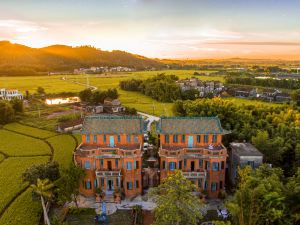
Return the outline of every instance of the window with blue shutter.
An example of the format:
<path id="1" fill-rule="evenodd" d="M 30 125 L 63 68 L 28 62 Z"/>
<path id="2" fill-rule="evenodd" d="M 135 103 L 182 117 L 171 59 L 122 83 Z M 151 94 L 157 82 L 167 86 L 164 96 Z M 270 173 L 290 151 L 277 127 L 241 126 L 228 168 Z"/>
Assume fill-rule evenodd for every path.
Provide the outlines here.
<path id="1" fill-rule="evenodd" d="M 132 182 L 127 182 L 127 188 L 128 190 L 132 190 L 133 186 L 132 188 L 133 185 Z"/>
<path id="2" fill-rule="evenodd" d="M 101 186 L 104 187 L 105 183 L 105 179 L 103 178 L 101 178 Z"/>
<path id="3" fill-rule="evenodd" d="M 139 181 L 137 179 L 135 182 L 135 188 L 139 188 Z"/>
<path id="4" fill-rule="evenodd" d="M 90 169 L 91 165 L 90 167 L 90 161 L 85 161 L 85 169 Z"/>
<path id="5" fill-rule="evenodd" d="M 106 143 L 106 135 L 103 135 L 103 142 Z"/>
<path id="6" fill-rule="evenodd" d="M 86 189 L 89 189 L 87 190 L 91 189 L 91 182 L 90 181 L 86 181 Z"/>
<path id="7" fill-rule="evenodd" d="M 98 183 L 96 178 L 94 181 L 94 187 L 97 188 L 98 187 Z"/>
<path id="8" fill-rule="evenodd" d="M 206 161 L 206 170 L 209 170 L 210 168 L 210 162 L 208 161 Z"/>
<path id="9" fill-rule="evenodd" d="M 128 170 L 132 170 L 132 162 L 126 162 L 126 169 Z"/>
<path id="10" fill-rule="evenodd" d="M 203 160 L 201 158 L 199 161 L 199 167 L 202 168 L 203 168 Z"/>
<path id="11" fill-rule="evenodd" d="M 208 135 L 204 135 L 204 142 L 207 143 L 208 143 Z"/>
<path id="12" fill-rule="evenodd" d="M 182 135 L 182 137 L 181 142 L 184 143 L 185 143 L 185 135 Z"/>
<path id="13" fill-rule="evenodd" d="M 217 135 L 213 135 L 213 140 L 212 141 L 213 143 L 217 143 Z"/>
<path id="14" fill-rule="evenodd" d="M 94 135 L 93 138 L 93 142 L 96 143 L 97 143 L 97 135 Z"/>
<path id="15" fill-rule="evenodd" d="M 212 170 L 214 171 L 218 171 L 219 169 L 219 163 L 217 162 L 213 162 L 212 165 Z"/>
<path id="16" fill-rule="evenodd" d="M 170 162 L 169 165 L 170 170 L 175 170 L 176 168 L 176 163 L 174 162 Z"/>
<path id="17" fill-rule="evenodd" d="M 136 134 L 134 137 L 134 142 L 136 143 L 140 142 L 138 140 L 138 136 Z"/>
<path id="18" fill-rule="evenodd" d="M 119 143 L 121 142 L 121 138 L 119 134 L 117 137 L 118 144 Z"/>
<path id="19" fill-rule="evenodd" d="M 165 137 L 165 143 L 169 143 L 169 135 L 166 134 Z"/>
<path id="20" fill-rule="evenodd" d="M 90 143 L 90 135 L 86 135 L 86 142 L 89 143 Z"/>
<path id="21" fill-rule="evenodd" d="M 217 189 L 217 183 L 215 182 L 214 181 L 211 185 L 211 189 L 212 191 L 216 191 Z"/>
<path id="22" fill-rule="evenodd" d="M 131 135 L 127 135 L 127 143 L 131 143 Z"/>
<path id="23" fill-rule="evenodd" d="M 118 161 L 120 160 L 116 159 L 115 160 L 115 165 L 118 170 Z"/>
<path id="24" fill-rule="evenodd" d="M 173 135 L 173 141 L 174 143 L 178 143 L 178 135 Z"/>
<path id="25" fill-rule="evenodd" d="M 187 166 L 187 161 L 188 160 L 184 159 L 184 168 L 188 167 Z"/>
<path id="26" fill-rule="evenodd" d="M 197 135 L 197 143 L 200 143 L 201 141 L 201 135 Z"/>
<path id="27" fill-rule="evenodd" d="M 139 169 L 139 163 L 140 162 L 136 161 L 134 163 L 134 169 Z"/>
<path id="28" fill-rule="evenodd" d="M 207 190 L 208 189 L 208 185 L 207 181 L 205 181 L 204 188 L 204 190 Z"/>
<path id="29" fill-rule="evenodd" d="M 101 168 L 103 168 L 104 164 L 104 160 L 102 158 L 100 161 Z"/>

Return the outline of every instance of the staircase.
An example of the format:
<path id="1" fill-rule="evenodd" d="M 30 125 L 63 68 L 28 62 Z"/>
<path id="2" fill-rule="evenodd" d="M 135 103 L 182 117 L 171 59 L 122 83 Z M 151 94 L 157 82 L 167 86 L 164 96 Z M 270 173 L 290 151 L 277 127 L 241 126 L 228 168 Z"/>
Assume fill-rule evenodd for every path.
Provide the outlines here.
<path id="1" fill-rule="evenodd" d="M 114 200 L 113 191 L 106 191 L 106 194 L 104 198 L 104 202 L 109 203 L 114 203 Z"/>

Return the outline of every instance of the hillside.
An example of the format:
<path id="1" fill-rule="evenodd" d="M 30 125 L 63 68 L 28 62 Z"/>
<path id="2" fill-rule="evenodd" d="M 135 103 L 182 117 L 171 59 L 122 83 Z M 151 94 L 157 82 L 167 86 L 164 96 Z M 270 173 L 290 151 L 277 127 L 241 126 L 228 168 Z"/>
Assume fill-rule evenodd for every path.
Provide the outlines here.
<path id="1" fill-rule="evenodd" d="M 46 73 L 50 71 L 72 71 L 76 68 L 82 67 L 99 66 L 124 66 L 139 69 L 152 68 L 150 67 L 161 68 L 165 65 L 164 64 L 156 60 L 151 59 L 138 55 L 131 54 L 123 51 L 113 50 L 115 51 L 103 51 L 90 46 L 86 46 L 74 47 L 62 45 L 55 45 L 43 48 L 32 48 L 18 44 L 13 44 L 7 41 L 0 41 L 0 75 L 32 75 L 42 73 Z"/>

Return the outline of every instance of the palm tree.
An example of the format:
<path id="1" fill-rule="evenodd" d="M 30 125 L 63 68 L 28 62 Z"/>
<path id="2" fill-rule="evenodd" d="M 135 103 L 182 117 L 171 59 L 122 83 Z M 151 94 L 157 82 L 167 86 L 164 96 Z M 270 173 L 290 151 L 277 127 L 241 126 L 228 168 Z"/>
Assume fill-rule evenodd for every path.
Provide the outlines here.
<path id="1" fill-rule="evenodd" d="M 32 184 L 31 187 L 33 190 L 33 192 L 39 196 L 40 196 L 43 209 L 44 219 L 45 223 L 48 225 L 50 225 L 50 223 L 46 208 L 44 197 L 46 199 L 51 199 L 52 195 L 52 190 L 54 186 L 54 184 L 49 181 L 51 180 L 47 179 L 41 180 L 42 179 L 37 179 L 37 184 Z"/>

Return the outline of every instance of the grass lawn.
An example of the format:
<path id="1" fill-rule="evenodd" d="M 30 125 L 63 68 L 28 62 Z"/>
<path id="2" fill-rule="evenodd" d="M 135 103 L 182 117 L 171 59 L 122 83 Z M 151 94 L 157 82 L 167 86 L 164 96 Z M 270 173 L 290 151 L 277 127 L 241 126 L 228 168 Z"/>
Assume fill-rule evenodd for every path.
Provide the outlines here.
<path id="1" fill-rule="evenodd" d="M 59 136 L 55 136 L 48 139 L 46 140 L 53 146 L 54 150 L 54 160 L 56 161 L 64 168 L 68 167 L 71 162 L 72 162 L 73 157 L 73 152 L 76 146 L 75 140 L 74 140 L 72 136 L 68 135 L 57 135 Z"/>
<path id="2" fill-rule="evenodd" d="M 45 156 L 38 156 L 36 157 L 13 157 L 5 159 L 4 161 L 0 163 L 0 214 L 7 205 L 21 190 L 25 188 L 28 184 L 22 182 L 21 177 L 22 173 L 28 168 L 34 164 L 39 164 L 48 162 L 49 157 Z M 23 204 L 29 204 L 24 202 Z"/>
<path id="3" fill-rule="evenodd" d="M 38 225 L 39 223 L 40 217 L 42 213 L 42 209 L 40 201 L 34 201 L 32 198 L 32 191 L 29 187 L 26 191 L 16 198 L 16 200 L 9 206 L 0 219 L 0 224 L 3 225 Z"/>
<path id="4" fill-rule="evenodd" d="M 4 130 L 0 130 L 0 151 L 10 156 L 31 156 L 46 155 L 50 155 L 51 153 L 49 146 L 41 140 L 36 139 L 9 131 Z"/>
<path id="5" fill-rule="evenodd" d="M 56 133 L 48 131 L 35 128 L 27 126 L 17 123 L 11 123 L 6 125 L 3 127 L 9 130 L 14 131 L 25 134 L 36 137 L 41 138 L 47 138 L 56 135 Z"/>
<path id="6" fill-rule="evenodd" d="M 235 104 L 240 105 L 244 104 L 245 105 L 256 105 L 254 106 L 258 105 L 277 107 L 279 107 L 285 105 L 281 103 L 267 102 L 256 100 L 254 100 L 242 98 L 228 97 L 230 98 L 225 98 L 223 99 L 228 100 L 234 103 Z"/>

